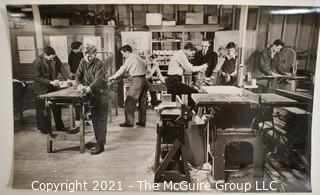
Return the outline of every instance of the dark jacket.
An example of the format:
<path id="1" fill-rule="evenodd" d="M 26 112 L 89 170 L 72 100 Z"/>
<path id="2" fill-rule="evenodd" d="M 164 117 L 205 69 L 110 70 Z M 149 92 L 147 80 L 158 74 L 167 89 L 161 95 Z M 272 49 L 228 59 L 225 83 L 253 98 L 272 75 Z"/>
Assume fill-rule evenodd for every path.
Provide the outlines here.
<path id="1" fill-rule="evenodd" d="M 211 76 L 213 71 L 216 66 L 218 59 L 217 53 L 213 51 L 213 50 L 209 48 L 204 56 L 203 57 L 202 50 L 200 50 L 196 52 L 194 57 L 194 61 L 193 61 L 195 66 L 199 66 L 205 63 L 209 64 L 208 65 L 208 67 L 205 73 L 206 77 L 210 77 Z"/>
<path id="2" fill-rule="evenodd" d="M 68 63 L 70 67 L 70 71 L 74 74 L 75 74 L 78 68 L 80 62 L 83 57 L 83 56 L 82 52 L 74 53 L 72 50 L 69 54 L 68 59 Z"/>
<path id="3" fill-rule="evenodd" d="M 263 49 L 260 54 L 259 57 L 258 74 L 258 75 L 262 76 L 263 75 L 272 75 L 272 63 L 273 59 L 271 57 L 271 48 L 269 47 L 270 48 Z"/>
<path id="4" fill-rule="evenodd" d="M 234 59 L 233 57 L 229 59 L 230 58 L 225 57 L 225 60 L 221 68 L 222 72 L 229 73 L 227 74 L 232 74 L 236 69 L 237 59 L 237 55 Z M 236 75 L 232 76 L 231 76 L 230 80 L 227 82 L 224 77 L 220 77 L 222 78 L 222 85 L 235 85 L 237 80 L 237 79 Z"/>
<path id="5" fill-rule="evenodd" d="M 59 73 L 61 73 L 64 79 L 68 79 L 69 77 L 68 73 L 64 66 L 62 64 L 59 58 L 56 56 L 53 61 L 49 61 L 43 56 L 45 55 L 39 55 L 33 62 L 33 76 L 35 83 L 34 81 L 33 89 L 35 94 L 38 95 L 42 94 L 47 93 L 48 89 L 50 85 L 50 81 L 57 79 Z"/>
<path id="6" fill-rule="evenodd" d="M 104 92 L 105 86 L 104 80 L 105 78 L 105 70 L 102 61 L 97 58 L 96 58 L 90 63 L 89 63 L 84 59 L 81 60 L 77 71 L 75 75 L 77 83 L 80 84 L 87 86 L 91 86 L 90 87 L 93 93 L 94 94 L 98 95 Z"/>

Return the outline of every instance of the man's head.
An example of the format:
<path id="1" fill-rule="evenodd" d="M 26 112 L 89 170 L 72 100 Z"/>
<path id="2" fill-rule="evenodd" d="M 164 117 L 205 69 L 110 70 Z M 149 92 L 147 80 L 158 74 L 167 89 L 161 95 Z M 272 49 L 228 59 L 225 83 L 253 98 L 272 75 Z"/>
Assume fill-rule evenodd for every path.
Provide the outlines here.
<path id="1" fill-rule="evenodd" d="M 81 52 L 82 47 L 82 43 L 78 41 L 75 41 L 71 43 L 71 49 L 74 53 L 78 53 Z"/>
<path id="2" fill-rule="evenodd" d="M 123 57 L 127 58 L 132 52 L 132 47 L 129 45 L 124 45 L 121 49 L 121 53 L 123 56 Z"/>
<path id="3" fill-rule="evenodd" d="M 236 46 L 234 42 L 229 42 L 226 46 L 226 51 L 227 49 L 228 53 L 227 55 L 231 57 L 235 55 L 236 55 Z"/>
<path id="4" fill-rule="evenodd" d="M 274 41 L 272 46 L 271 47 L 272 51 L 275 53 L 279 52 L 284 46 L 284 42 L 283 42 L 279 39 L 278 39 Z"/>
<path id="5" fill-rule="evenodd" d="M 88 44 L 83 48 L 83 52 L 84 58 L 85 60 L 90 63 L 91 62 L 94 60 L 97 54 L 97 47 L 94 45 Z"/>
<path id="6" fill-rule="evenodd" d="M 204 39 L 201 41 L 201 45 L 202 49 L 203 50 L 207 51 L 209 49 L 210 45 L 210 41 L 208 39 Z"/>
<path id="7" fill-rule="evenodd" d="M 184 47 L 184 51 L 187 56 L 189 57 L 193 55 L 193 54 L 196 49 L 193 45 L 192 43 L 187 43 Z"/>
<path id="8" fill-rule="evenodd" d="M 44 50 L 44 55 L 46 59 L 50 61 L 54 60 L 54 59 L 56 55 L 55 51 L 52 47 L 48 46 L 49 47 L 45 47 Z"/>
<path id="9" fill-rule="evenodd" d="M 157 57 L 157 54 L 153 54 L 149 57 L 152 62 L 154 60 L 157 59 L 158 55 Z"/>

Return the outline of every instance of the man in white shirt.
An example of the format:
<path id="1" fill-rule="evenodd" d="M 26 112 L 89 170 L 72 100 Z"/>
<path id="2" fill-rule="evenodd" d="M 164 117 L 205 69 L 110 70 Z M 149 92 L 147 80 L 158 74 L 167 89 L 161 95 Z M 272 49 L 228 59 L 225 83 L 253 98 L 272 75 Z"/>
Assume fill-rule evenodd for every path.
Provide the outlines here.
<path id="1" fill-rule="evenodd" d="M 205 64 L 198 66 L 194 66 L 189 62 L 188 57 L 191 56 L 195 49 L 195 47 L 190 43 L 189 43 L 185 45 L 184 49 L 180 49 L 179 51 L 174 54 L 170 60 L 168 70 L 168 76 L 166 80 L 166 82 L 167 92 L 173 96 L 173 100 L 174 100 L 176 95 L 186 94 L 189 95 L 189 105 L 192 105 L 191 93 L 197 93 L 197 90 L 187 85 L 182 83 L 182 77 L 185 71 L 194 72 L 205 72 L 208 66 L 209 65 Z"/>
<path id="2" fill-rule="evenodd" d="M 127 72 L 132 78 L 132 83 L 126 97 L 125 104 L 125 122 L 120 124 L 120 127 L 133 127 L 134 123 L 134 115 L 136 104 L 139 101 L 139 118 L 136 124 L 144 127 L 146 124 L 147 97 L 147 86 L 146 73 L 147 73 L 145 61 L 141 59 L 138 55 L 132 53 L 132 47 L 128 45 L 124 45 L 121 49 L 122 54 L 126 59 L 124 64 L 120 68 L 113 76 L 109 77 L 109 81 L 115 80 Z"/>

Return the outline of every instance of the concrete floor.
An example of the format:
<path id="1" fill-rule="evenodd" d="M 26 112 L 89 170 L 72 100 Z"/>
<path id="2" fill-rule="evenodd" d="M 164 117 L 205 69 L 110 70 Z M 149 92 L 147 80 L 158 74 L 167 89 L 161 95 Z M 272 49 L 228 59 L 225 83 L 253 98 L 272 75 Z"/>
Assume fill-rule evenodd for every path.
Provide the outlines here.
<path id="1" fill-rule="evenodd" d="M 159 119 L 158 113 L 150 109 L 147 114 L 147 126 L 144 128 L 121 128 L 117 125 L 124 121 L 124 116 L 123 109 L 120 109 L 119 116 L 112 116 L 112 123 L 108 123 L 106 151 L 98 155 L 91 155 L 88 148 L 84 154 L 79 153 L 79 142 L 56 142 L 55 147 L 56 153 L 47 153 L 47 135 L 39 133 L 36 129 L 35 110 L 26 110 L 24 113 L 24 125 L 15 125 L 14 146 L 15 151 L 14 160 L 14 171 L 13 188 L 20 189 L 31 189 L 31 185 L 33 181 L 39 181 L 42 183 L 57 183 L 88 182 L 87 190 L 92 190 L 94 186 L 94 181 L 107 182 L 102 184 L 112 184 L 112 182 L 116 182 L 115 188 L 119 189 L 117 182 L 121 182 L 121 188 L 125 191 L 133 191 L 137 192 L 146 191 L 152 191 L 152 189 L 141 189 L 136 181 L 144 181 L 152 183 L 154 178 L 153 166 L 156 137 L 156 124 Z M 210 167 L 205 170 L 201 169 L 195 169 L 189 166 L 191 179 L 193 183 L 211 183 L 208 178 Z M 88 127 L 86 131 L 86 142 L 95 142 L 92 127 Z M 310 191 L 310 185 L 301 189 L 299 183 L 298 188 L 294 188 L 292 191 Z M 202 191 L 209 192 L 221 192 L 221 190 L 213 189 Z M 65 124 L 68 124 L 68 118 L 64 112 Z M 245 178 L 245 182 L 249 181 Z M 286 189 L 283 191 L 291 191 Z"/>
<path id="2" fill-rule="evenodd" d="M 47 153 L 46 146 L 46 140 L 47 136 L 38 132 L 35 126 L 35 114 L 34 110 L 28 110 L 24 112 L 25 124 L 22 126 L 15 126 L 14 146 L 15 150 L 14 171 L 14 182 L 13 187 L 20 189 L 30 189 L 33 181 L 49 182 L 53 183 L 64 182 L 86 181 L 89 185 L 91 190 L 94 185 L 90 185 L 94 180 L 122 182 L 122 188 L 126 191 L 139 191 L 136 181 L 140 180 L 153 181 L 153 172 L 152 167 L 154 159 L 154 153 L 156 134 L 156 123 L 158 116 L 156 112 L 148 110 L 148 121 L 146 128 L 121 128 L 117 125 L 124 121 L 123 109 L 120 109 L 119 116 L 112 116 L 113 122 L 108 124 L 106 151 L 99 155 L 90 155 L 88 148 L 84 154 L 79 153 L 79 142 L 57 142 L 56 147 L 57 153 Z M 94 141 L 93 131 L 89 129 L 86 138 L 86 142 Z"/>

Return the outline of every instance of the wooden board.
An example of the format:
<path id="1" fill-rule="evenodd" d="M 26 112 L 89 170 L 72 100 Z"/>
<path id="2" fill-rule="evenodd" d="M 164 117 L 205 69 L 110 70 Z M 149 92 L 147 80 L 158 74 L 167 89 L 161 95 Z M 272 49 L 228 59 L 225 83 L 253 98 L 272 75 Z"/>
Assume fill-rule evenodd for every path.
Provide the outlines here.
<path id="1" fill-rule="evenodd" d="M 261 104 L 265 104 L 275 106 L 293 106 L 302 104 L 302 102 L 299 102 L 295 100 L 279 95 L 271 93 L 267 93 L 265 94 L 260 94 L 261 98 Z"/>
<path id="2" fill-rule="evenodd" d="M 297 76 L 281 75 L 267 75 L 259 77 L 255 78 L 258 80 L 271 79 L 279 79 L 284 78 L 282 79 L 297 80 L 303 80 L 307 78 L 306 76 Z"/>
<path id="3" fill-rule="evenodd" d="M 82 93 L 77 90 L 72 88 L 68 88 L 57 91 L 48 93 L 47 94 L 39 95 L 39 98 L 44 99 L 46 98 L 51 99 L 80 99 L 84 97 L 86 95 L 80 94 Z"/>
<path id="4" fill-rule="evenodd" d="M 202 88 L 206 93 L 211 94 L 240 94 L 242 93 L 241 88 L 240 88 L 233 86 L 202 86 Z"/>
<path id="5" fill-rule="evenodd" d="M 205 106 L 224 105 L 228 105 L 247 104 L 258 104 L 258 102 L 254 100 L 248 98 L 244 96 L 237 94 L 196 94 L 192 94 L 192 98 L 198 106 Z"/>

